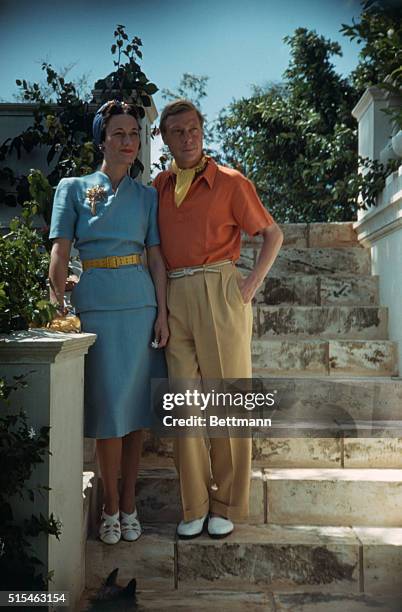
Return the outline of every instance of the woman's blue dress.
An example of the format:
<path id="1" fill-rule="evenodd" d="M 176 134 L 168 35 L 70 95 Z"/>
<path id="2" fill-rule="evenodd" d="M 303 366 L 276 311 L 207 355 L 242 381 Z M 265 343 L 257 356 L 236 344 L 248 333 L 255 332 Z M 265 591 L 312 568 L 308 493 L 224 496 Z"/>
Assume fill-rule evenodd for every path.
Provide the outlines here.
<path id="1" fill-rule="evenodd" d="M 156 318 L 157 308 L 154 286 L 147 268 L 142 265 L 129 265 L 114 269 L 91 268 L 84 272 L 72 293 L 71 301 L 80 317 L 83 331 L 97 334 L 97 340 L 89 350 L 85 363 L 85 407 L 84 436 L 99 438 L 121 437 L 132 431 L 151 426 L 151 378 L 166 378 L 164 351 L 153 349 L 150 345 L 154 337 L 153 326 Z M 157 222 L 157 194 L 155 188 L 143 186 L 128 176 L 124 177 L 114 193 L 109 177 L 100 171 L 86 176 L 62 179 L 56 190 L 51 223 L 50 238 L 63 238 L 74 240 L 82 261 L 116 255 L 142 254 L 144 248 L 160 244 Z M 95 186 L 102 186 L 106 195 L 96 206 L 96 215 L 92 214 L 86 190 Z"/>

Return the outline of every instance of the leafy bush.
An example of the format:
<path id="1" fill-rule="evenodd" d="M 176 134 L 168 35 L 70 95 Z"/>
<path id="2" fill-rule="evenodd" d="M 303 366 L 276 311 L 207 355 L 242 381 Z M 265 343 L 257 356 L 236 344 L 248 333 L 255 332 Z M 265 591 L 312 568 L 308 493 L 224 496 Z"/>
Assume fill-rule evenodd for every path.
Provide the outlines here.
<path id="1" fill-rule="evenodd" d="M 285 38 L 291 49 L 291 62 L 284 75 L 285 81 L 281 86 L 273 85 L 266 90 L 256 89 L 253 96 L 233 102 L 225 112 L 221 113 L 218 124 L 218 132 L 222 141 L 223 161 L 238 168 L 254 182 L 261 197 L 277 220 L 281 222 L 347 221 L 354 219 L 359 206 L 367 207 L 375 204 L 377 194 L 384 187 L 386 176 L 397 166 L 397 162 L 389 162 L 386 166 L 357 156 L 357 127 L 351 113 L 361 94 L 350 81 L 337 74 L 331 61 L 332 55 L 342 55 L 338 44 L 303 28 L 298 28 L 293 35 Z M 365 174 L 358 174 L 359 166 L 365 166 Z"/>
<path id="2" fill-rule="evenodd" d="M 352 40 L 357 40 L 362 46 L 359 56 L 360 60 L 358 65 L 351 75 L 352 81 L 357 90 L 362 94 L 366 88 L 372 85 L 376 85 L 397 95 L 401 96 L 402 84 L 402 4 L 388 0 L 377 1 L 373 0 L 367 0 L 362 3 L 363 9 L 359 22 L 351 25 L 342 25 L 341 32 Z M 402 130 L 402 105 L 396 108 L 383 111 L 390 115 L 398 128 Z"/>
<path id="3" fill-rule="evenodd" d="M 0 189 L 0 199 L 12 206 L 29 199 L 29 187 L 26 176 L 16 176 L 6 164 L 7 157 L 15 151 L 19 159 L 23 151 L 30 153 L 35 147 L 43 146 L 48 148 L 47 160 L 48 170 L 45 174 L 51 186 L 55 187 L 63 177 L 86 175 L 94 171 L 100 160 L 99 150 L 92 144 L 92 124 L 94 112 L 89 109 L 88 102 L 82 98 L 73 82 L 67 81 L 55 71 L 49 63 L 42 63 L 42 69 L 46 75 L 47 86 L 45 94 L 38 83 L 31 84 L 23 78 L 16 81 L 21 90 L 21 96 L 24 101 L 36 103 L 33 124 L 20 134 L 6 140 L 0 147 L 0 181 L 15 189 L 17 196 Z M 139 37 L 128 38 L 124 25 L 119 24 L 114 32 L 115 41 L 111 48 L 112 55 L 118 57 L 113 62 L 115 69 L 103 79 L 98 80 L 95 84 L 101 102 L 114 98 L 130 101 L 136 105 L 140 118 L 145 116 L 145 107 L 152 106 L 151 96 L 159 89 L 148 78 L 141 68 L 139 62 L 142 57 L 142 41 Z M 44 211 L 46 223 L 50 221 L 52 202 L 51 196 Z M 143 169 L 141 162 L 137 159 L 131 170 L 134 177 Z"/>
<path id="4" fill-rule="evenodd" d="M 58 538 L 61 532 L 61 525 L 52 514 L 47 520 L 41 513 L 39 516 L 33 515 L 28 519 L 19 520 L 14 516 L 13 505 L 17 499 L 35 501 L 35 495 L 50 489 L 44 486 L 31 487 L 28 482 L 36 465 L 43 462 L 49 451 L 49 427 L 42 427 L 38 433 L 30 427 L 26 413 L 21 410 L 17 413 L 5 414 L 5 408 L 10 407 L 10 394 L 19 388 L 26 386 L 25 376 L 14 377 L 14 383 L 10 386 L 5 380 L 0 378 L 0 407 L 4 408 L 0 415 L 0 480 L 0 590 L 45 590 L 51 574 L 44 575 L 40 570 L 41 561 L 35 556 L 33 548 L 33 539 L 41 533 L 52 535 Z"/>
<path id="5" fill-rule="evenodd" d="M 40 209 L 40 204 L 34 200 L 26 202 L 21 218 L 16 218 L 11 221 L 10 231 L 7 235 L 0 238 L 0 332 L 9 332 L 26 329 L 31 325 L 40 326 L 52 320 L 57 310 L 48 302 L 47 280 L 49 264 L 49 258 L 43 233 L 33 228 L 32 218 Z M 37 172 L 29 177 L 38 190 L 39 179 Z M 40 199 L 39 191 L 36 196 Z"/>

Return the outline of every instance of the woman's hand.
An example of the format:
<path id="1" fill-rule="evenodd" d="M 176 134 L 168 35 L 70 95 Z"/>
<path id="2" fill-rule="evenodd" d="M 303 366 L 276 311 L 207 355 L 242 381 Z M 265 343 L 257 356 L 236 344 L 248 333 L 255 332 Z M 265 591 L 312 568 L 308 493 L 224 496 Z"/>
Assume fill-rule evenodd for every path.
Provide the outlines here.
<path id="1" fill-rule="evenodd" d="M 50 300 L 60 311 L 58 316 L 64 316 L 65 311 L 64 306 L 64 296 L 66 285 L 66 281 L 68 273 L 68 264 L 72 241 L 62 238 L 58 238 L 54 240 L 51 252 L 51 257 L 49 269 L 49 296 Z"/>
<path id="2" fill-rule="evenodd" d="M 155 337 L 158 343 L 158 348 L 164 348 L 167 344 L 169 336 L 169 329 L 167 319 L 167 317 L 162 315 L 163 314 L 158 314 L 154 327 Z"/>

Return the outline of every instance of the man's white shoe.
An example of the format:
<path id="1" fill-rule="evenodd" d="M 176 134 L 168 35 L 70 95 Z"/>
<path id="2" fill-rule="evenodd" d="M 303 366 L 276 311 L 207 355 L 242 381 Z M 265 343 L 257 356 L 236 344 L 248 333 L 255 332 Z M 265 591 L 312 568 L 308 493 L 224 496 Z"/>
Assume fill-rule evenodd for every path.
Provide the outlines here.
<path id="1" fill-rule="evenodd" d="M 182 520 L 179 524 L 177 528 L 177 533 L 180 539 L 191 539 L 196 537 L 200 535 L 203 531 L 208 515 L 206 514 L 198 519 L 187 521 Z"/>
<path id="2" fill-rule="evenodd" d="M 208 534 L 213 538 L 222 538 L 227 536 L 234 531 L 234 525 L 232 521 L 226 518 L 221 517 L 217 516 L 213 516 L 209 518 L 208 525 Z"/>
<path id="3" fill-rule="evenodd" d="M 137 511 L 136 509 L 133 513 L 129 514 L 122 512 L 121 511 L 120 515 L 121 537 L 125 540 L 130 542 L 135 541 L 140 537 L 142 531 L 140 523 L 138 519 Z"/>
<path id="4" fill-rule="evenodd" d="M 99 536 L 102 542 L 109 544 L 115 544 L 120 541 L 121 536 L 121 532 L 119 518 L 119 511 L 112 515 L 108 515 L 103 511 L 101 519 L 101 524 L 99 530 Z"/>

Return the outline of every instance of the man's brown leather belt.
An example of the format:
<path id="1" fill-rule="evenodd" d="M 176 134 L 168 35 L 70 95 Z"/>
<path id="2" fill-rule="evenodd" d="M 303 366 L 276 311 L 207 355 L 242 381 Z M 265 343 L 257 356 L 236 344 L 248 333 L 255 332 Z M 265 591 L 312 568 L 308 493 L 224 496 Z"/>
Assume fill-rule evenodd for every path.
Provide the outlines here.
<path id="1" fill-rule="evenodd" d="M 186 276 L 190 276 L 196 273 L 201 272 L 220 272 L 219 268 L 223 265 L 231 264 L 234 263 L 230 260 L 224 260 L 222 261 L 214 262 L 210 264 L 206 264 L 201 266 L 188 267 L 184 268 L 180 268 L 172 270 L 167 273 L 169 279 L 180 278 Z"/>
<path id="2" fill-rule="evenodd" d="M 131 254 L 133 255 L 121 256 L 109 256 L 104 258 L 88 260 L 82 262 L 83 268 L 84 271 L 90 268 L 117 268 L 122 266 L 131 265 L 137 265 L 142 263 L 141 256 L 138 254 Z"/>

